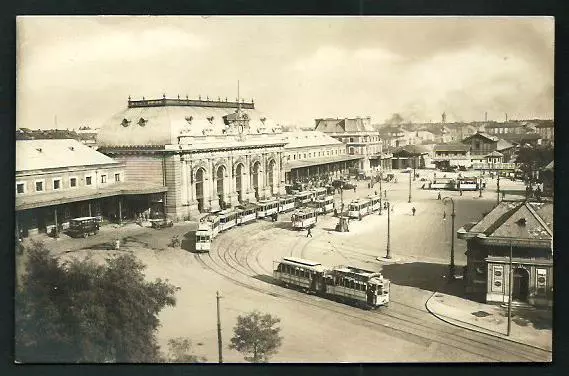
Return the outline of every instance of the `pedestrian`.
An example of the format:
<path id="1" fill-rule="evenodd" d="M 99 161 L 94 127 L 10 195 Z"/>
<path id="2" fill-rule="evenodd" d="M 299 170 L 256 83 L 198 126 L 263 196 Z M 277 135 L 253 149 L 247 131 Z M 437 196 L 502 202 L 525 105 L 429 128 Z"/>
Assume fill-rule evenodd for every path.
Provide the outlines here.
<path id="1" fill-rule="evenodd" d="M 442 193 L 438 192 L 437 200 L 441 200 L 441 194 Z"/>
<path id="2" fill-rule="evenodd" d="M 309 235 L 312 239 L 311 227 L 308 227 L 307 229 L 307 233 L 306 237 L 309 237 Z"/>
<path id="3" fill-rule="evenodd" d="M 412 207 L 412 215 L 415 216 L 416 208 L 414 207 Z"/>
<path id="4" fill-rule="evenodd" d="M 461 197 L 463 194 L 463 193 L 462 189 L 459 189 L 459 193 Z"/>
<path id="5" fill-rule="evenodd" d="M 378 196 L 377 195 L 377 191 L 374 191 L 374 195 Z"/>
<path id="6" fill-rule="evenodd" d="M 354 193 L 356 192 L 356 187 L 355 185 L 353 189 Z"/>

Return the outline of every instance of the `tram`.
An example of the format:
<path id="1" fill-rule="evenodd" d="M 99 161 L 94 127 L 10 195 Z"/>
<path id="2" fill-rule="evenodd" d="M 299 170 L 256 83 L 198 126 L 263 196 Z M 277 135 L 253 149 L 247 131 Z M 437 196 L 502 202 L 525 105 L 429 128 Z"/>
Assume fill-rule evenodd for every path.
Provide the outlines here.
<path id="1" fill-rule="evenodd" d="M 314 192 L 314 199 L 320 199 L 325 198 L 325 197 L 327 194 L 327 189 L 324 187 L 318 187 L 311 190 Z"/>
<path id="2" fill-rule="evenodd" d="M 349 218 L 357 219 L 361 220 L 363 216 L 370 214 L 370 201 L 363 199 L 358 199 L 349 203 L 348 208 L 348 214 Z"/>
<path id="3" fill-rule="evenodd" d="M 281 197 L 278 199 L 279 203 L 279 212 L 287 212 L 294 209 L 295 207 L 295 196 L 290 195 L 286 195 L 286 196 Z"/>
<path id="4" fill-rule="evenodd" d="M 213 239 L 212 231 L 208 223 L 203 222 L 198 225 L 198 229 L 195 235 L 195 250 L 199 252 L 209 252 L 211 248 L 211 243 Z"/>
<path id="5" fill-rule="evenodd" d="M 474 177 L 463 177 L 458 180 L 457 189 L 464 191 L 475 191 L 479 189 L 478 179 Z"/>
<path id="6" fill-rule="evenodd" d="M 367 199 L 368 199 L 369 203 L 369 208 L 370 212 L 374 212 L 379 210 L 381 205 L 381 197 L 378 195 L 369 195 Z"/>
<path id="7" fill-rule="evenodd" d="M 219 219 L 219 232 L 224 231 L 229 229 L 237 225 L 238 212 L 235 210 L 230 209 L 226 209 L 221 211 L 216 215 Z"/>
<path id="8" fill-rule="evenodd" d="M 236 206 L 237 213 L 237 225 L 241 225 L 257 220 L 257 206 L 253 204 L 244 204 Z"/>
<path id="9" fill-rule="evenodd" d="M 314 198 L 315 196 L 315 192 L 311 191 L 301 191 L 303 192 L 296 193 L 295 196 L 295 206 L 298 207 L 302 207 L 306 205 L 311 202 Z"/>
<path id="10" fill-rule="evenodd" d="M 294 257 L 285 257 L 279 261 L 273 262 L 273 277 L 287 287 L 296 287 L 308 292 L 343 301 L 347 301 L 368 308 L 375 308 L 388 305 L 390 298 L 390 281 L 386 279 L 379 273 L 349 266 L 327 267 L 318 262 Z"/>
<path id="11" fill-rule="evenodd" d="M 437 178 L 430 183 L 429 188 L 432 189 L 436 189 L 451 190 L 455 189 L 456 184 L 454 180 L 450 178 Z"/>
<path id="12" fill-rule="evenodd" d="M 217 236 L 219 232 L 219 218 L 218 216 L 213 214 L 209 214 L 201 219 L 200 221 L 201 223 L 205 223 L 210 229 L 213 237 Z"/>
<path id="13" fill-rule="evenodd" d="M 325 195 L 320 198 L 316 198 L 313 202 L 313 206 L 317 210 L 318 214 L 326 214 L 333 211 L 334 207 L 334 199 L 332 195 Z"/>
<path id="14" fill-rule="evenodd" d="M 291 217 L 292 227 L 295 229 L 305 229 L 309 227 L 313 227 L 317 221 L 317 216 L 318 214 L 315 208 L 310 208 L 306 207 L 298 209 L 293 213 Z"/>
<path id="15" fill-rule="evenodd" d="M 270 199 L 272 200 L 267 200 L 259 201 L 257 204 L 257 218 L 264 218 L 272 215 L 278 213 L 279 207 L 279 201 L 275 199 Z"/>

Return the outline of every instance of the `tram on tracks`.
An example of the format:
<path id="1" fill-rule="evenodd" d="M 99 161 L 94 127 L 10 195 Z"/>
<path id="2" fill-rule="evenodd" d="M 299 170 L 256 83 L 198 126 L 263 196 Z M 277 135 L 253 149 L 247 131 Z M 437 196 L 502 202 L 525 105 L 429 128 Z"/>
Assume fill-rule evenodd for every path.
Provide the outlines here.
<path id="1" fill-rule="evenodd" d="M 331 195 L 325 195 L 318 198 L 314 199 L 312 206 L 316 209 L 318 214 L 326 214 L 333 211 L 334 209 L 334 197 Z"/>
<path id="2" fill-rule="evenodd" d="M 328 194 L 327 189 L 324 187 L 317 187 L 319 188 L 315 188 L 312 190 L 314 193 L 314 199 L 321 199 L 327 196 Z"/>
<path id="3" fill-rule="evenodd" d="M 367 199 L 368 199 L 370 204 L 369 206 L 369 210 L 370 208 L 371 212 L 379 211 L 381 204 L 381 199 L 380 195 L 369 195 Z"/>
<path id="4" fill-rule="evenodd" d="M 217 236 L 219 232 L 219 223 L 220 221 L 218 216 L 214 214 L 208 214 L 207 216 L 203 217 L 200 221 L 210 228 L 213 237 Z"/>
<path id="5" fill-rule="evenodd" d="M 303 191 L 295 194 L 295 207 L 302 207 L 313 201 L 314 198 L 316 193 L 313 191 Z"/>
<path id="6" fill-rule="evenodd" d="M 282 213 L 287 212 L 291 210 L 294 210 L 295 206 L 295 196 L 291 195 L 287 195 L 285 196 L 279 197 L 278 202 L 279 200 L 279 212 Z"/>
<path id="7" fill-rule="evenodd" d="M 479 189 L 479 183 L 477 178 L 473 177 L 463 177 L 458 179 L 457 184 L 457 189 L 464 191 L 475 191 Z"/>
<path id="8" fill-rule="evenodd" d="M 371 203 L 370 203 L 369 199 L 357 199 L 349 203 L 348 208 L 348 214 L 349 218 L 362 220 L 361 219 L 372 212 L 370 207 Z"/>
<path id="9" fill-rule="evenodd" d="M 315 208 L 305 207 L 305 208 L 301 208 L 294 211 L 291 217 L 292 227 L 298 230 L 304 229 L 312 227 L 316 224 L 318 214 Z"/>
<path id="10" fill-rule="evenodd" d="M 237 218 L 237 225 L 242 225 L 257 220 L 257 206 L 253 204 L 243 204 L 235 207 L 238 213 Z"/>
<path id="11" fill-rule="evenodd" d="M 195 235 L 196 239 L 195 244 L 195 250 L 198 252 L 209 252 L 211 248 L 211 244 L 213 239 L 212 229 L 208 223 L 199 223 L 198 228 Z"/>
<path id="12" fill-rule="evenodd" d="M 384 278 L 380 273 L 348 266 L 327 267 L 318 262 L 294 257 L 285 257 L 279 261 L 273 261 L 273 278 L 288 287 L 298 288 L 304 291 L 343 301 L 347 301 L 366 308 L 375 308 L 388 305 L 390 297 L 390 281 Z"/>
<path id="13" fill-rule="evenodd" d="M 279 201 L 276 199 L 271 199 L 269 200 L 263 200 L 258 202 L 257 205 L 257 218 L 264 218 L 272 215 L 278 213 L 279 209 Z"/>
<path id="14" fill-rule="evenodd" d="M 239 212 L 236 210 L 230 209 L 227 209 L 220 211 L 217 215 L 219 219 L 219 232 L 224 231 L 229 229 L 237 225 L 237 221 Z"/>

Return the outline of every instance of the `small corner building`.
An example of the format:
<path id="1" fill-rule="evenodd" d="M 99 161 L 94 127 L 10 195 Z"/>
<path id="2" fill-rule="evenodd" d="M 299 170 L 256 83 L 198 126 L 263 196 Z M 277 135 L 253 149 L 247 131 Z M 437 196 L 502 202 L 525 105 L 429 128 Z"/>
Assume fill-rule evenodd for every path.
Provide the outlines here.
<path id="1" fill-rule="evenodd" d="M 507 303 L 511 292 L 513 302 L 523 305 L 546 307 L 552 307 L 553 303 L 553 202 L 502 201 L 479 222 L 467 224 L 457 231 L 457 237 L 467 242 L 467 262 L 465 274 L 466 293 L 473 299 L 490 303 Z M 510 253 L 512 257 L 512 270 L 510 270 Z M 512 281 L 510 286 L 510 272 Z"/>
<path id="2" fill-rule="evenodd" d="M 138 184 L 133 184 L 126 181 L 124 165 L 74 139 L 42 139 L 38 140 L 16 140 L 16 188 L 15 193 L 16 227 L 17 234 L 24 237 L 42 232 L 48 232 L 56 226 L 66 229 L 69 219 L 87 216 L 98 216 L 105 220 L 120 222 L 124 219 L 135 218 L 138 213 L 154 211 L 163 211 L 163 196 L 167 188 L 161 185 L 146 185 L 142 187 Z"/>

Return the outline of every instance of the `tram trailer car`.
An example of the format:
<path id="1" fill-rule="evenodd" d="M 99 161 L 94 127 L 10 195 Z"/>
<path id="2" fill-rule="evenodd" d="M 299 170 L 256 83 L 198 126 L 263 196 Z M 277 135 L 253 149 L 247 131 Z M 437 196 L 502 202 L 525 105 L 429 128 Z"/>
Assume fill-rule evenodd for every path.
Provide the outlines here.
<path id="1" fill-rule="evenodd" d="M 268 217 L 274 214 L 278 213 L 279 207 L 279 201 L 275 199 L 270 199 L 272 200 L 267 200 L 259 201 L 257 204 L 257 218 L 263 218 Z"/>
<path id="2" fill-rule="evenodd" d="M 281 261 L 273 262 L 277 264 L 273 269 L 273 277 L 285 285 L 302 289 L 308 292 L 332 298 L 351 302 L 367 308 L 375 308 L 388 305 L 389 299 L 390 282 L 379 273 L 348 266 L 342 266 L 331 268 L 325 266 L 318 262 L 292 257 L 284 257 Z"/>
<path id="3" fill-rule="evenodd" d="M 327 194 L 327 189 L 324 187 L 319 187 L 312 190 L 314 193 L 314 199 L 320 199 L 325 198 L 325 197 Z"/>
<path id="4" fill-rule="evenodd" d="M 437 178 L 430 183 L 429 188 L 432 189 L 453 190 L 455 189 L 456 184 L 454 180 L 449 178 Z"/>
<path id="5" fill-rule="evenodd" d="M 478 179 L 474 178 L 462 178 L 458 180 L 457 189 L 464 191 L 475 191 L 479 189 Z"/>
<path id="6" fill-rule="evenodd" d="M 257 218 L 257 206 L 253 204 L 248 204 L 250 205 L 242 205 L 236 206 L 236 209 L 238 213 L 237 216 L 237 225 L 242 225 L 256 220 Z"/>
<path id="7" fill-rule="evenodd" d="M 219 231 L 225 231 L 237 225 L 237 221 L 238 213 L 236 210 L 231 209 L 227 209 L 220 211 L 217 215 L 219 219 Z"/>
<path id="8" fill-rule="evenodd" d="M 380 209 L 381 203 L 381 199 L 379 195 L 370 195 L 369 197 L 368 195 L 369 206 L 369 210 L 372 212 L 378 211 Z"/>
<path id="9" fill-rule="evenodd" d="M 349 203 L 348 208 L 348 214 L 349 218 L 361 220 L 366 215 L 370 214 L 370 201 L 363 199 L 358 199 Z"/>
<path id="10" fill-rule="evenodd" d="M 298 209 L 293 213 L 291 217 L 292 227 L 298 230 L 304 229 L 312 227 L 316 224 L 317 220 L 317 215 L 316 209 L 307 207 Z"/>
<path id="11" fill-rule="evenodd" d="M 200 223 L 196 232 L 195 237 L 195 250 L 199 252 L 209 252 L 211 248 L 211 243 L 213 238 L 212 233 L 210 226 L 206 223 Z"/>
<path id="12" fill-rule="evenodd" d="M 285 195 L 287 196 L 280 197 L 279 200 L 279 212 L 284 213 L 282 212 L 287 212 L 291 210 L 294 210 L 295 206 L 295 196 L 291 195 Z"/>
<path id="13" fill-rule="evenodd" d="M 201 219 L 200 222 L 205 224 L 210 228 L 212 235 L 213 239 L 214 238 L 218 235 L 219 231 L 219 218 L 218 216 L 213 214 L 209 214 Z"/>
<path id="14" fill-rule="evenodd" d="M 315 199 L 313 203 L 316 208 L 318 213 L 321 214 L 326 214 L 333 211 L 334 207 L 334 200 L 333 196 L 329 195 L 325 195 L 325 196 L 318 198 Z"/>
<path id="15" fill-rule="evenodd" d="M 315 196 L 315 192 L 311 191 L 301 191 L 303 192 L 296 193 L 295 196 L 295 207 L 299 208 L 305 206 L 313 200 Z"/>

